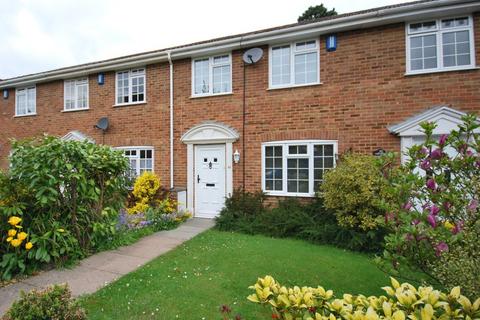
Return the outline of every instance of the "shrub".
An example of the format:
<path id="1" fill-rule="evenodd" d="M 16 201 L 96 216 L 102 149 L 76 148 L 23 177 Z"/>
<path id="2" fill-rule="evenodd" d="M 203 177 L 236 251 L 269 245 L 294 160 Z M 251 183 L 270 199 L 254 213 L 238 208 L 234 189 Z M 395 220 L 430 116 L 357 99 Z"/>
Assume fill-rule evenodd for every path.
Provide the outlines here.
<path id="1" fill-rule="evenodd" d="M 326 290 L 320 286 L 316 288 L 296 286 L 292 288 L 282 286 L 270 276 L 258 279 L 255 285 L 249 288 L 256 292 L 247 297 L 249 301 L 272 308 L 272 319 L 308 319 L 315 320 L 356 319 L 360 320 L 377 319 L 391 319 L 395 320 L 416 319 L 480 319 L 480 297 L 473 303 L 466 297 L 460 294 L 460 287 L 454 287 L 448 295 L 430 287 L 415 287 L 407 283 L 400 284 L 395 279 L 391 279 L 392 286 L 383 287 L 387 295 L 377 297 L 373 296 L 367 297 L 360 295 L 344 294 L 342 299 L 335 298 L 333 290 Z"/>
<path id="2" fill-rule="evenodd" d="M 285 237 L 301 239 L 321 244 L 329 244 L 352 250 L 368 252 L 379 252 L 382 248 L 382 241 L 384 234 L 379 231 L 357 231 L 339 226 L 334 214 L 323 206 L 323 199 L 315 198 L 306 203 L 301 203 L 297 198 L 288 198 L 279 202 L 277 207 L 271 208 L 264 205 L 265 195 L 260 192 L 253 193 L 236 190 L 231 197 L 226 200 L 225 206 L 216 219 L 216 228 L 220 230 L 241 232 L 249 234 L 259 234 L 281 238 Z"/>
<path id="3" fill-rule="evenodd" d="M 133 189 L 132 194 L 134 198 L 135 204 L 127 209 L 128 213 L 133 214 L 145 212 L 152 204 L 159 189 L 161 185 L 160 180 L 155 174 L 151 172 L 145 171 L 136 179 L 134 185 Z"/>
<path id="4" fill-rule="evenodd" d="M 474 261 L 479 261 L 478 254 L 472 247 L 477 247 L 480 240 L 478 229 L 480 222 L 479 218 L 480 174 L 480 134 L 476 132 L 480 126 L 473 114 L 463 118 L 464 123 L 448 135 L 442 135 L 438 140 L 432 135 L 436 125 L 432 123 L 423 123 L 422 127 L 426 137 L 425 143 L 408 149 L 409 160 L 400 170 L 391 172 L 389 191 L 398 201 L 391 203 L 389 212 L 384 217 L 390 232 L 386 238 L 385 265 L 398 269 L 404 266 L 413 267 L 421 270 L 433 279 L 450 288 L 454 285 L 460 285 L 469 293 L 471 288 L 480 288 L 479 265 Z M 478 276 L 470 277 L 465 275 L 467 269 L 462 270 L 462 264 Z"/>
<path id="5" fill-rule="evenodd" d="M 346 154 L 341 159 L 336 168 L 328 171 L 325 175 L 325 179 L 321 186 L 321 195 L 324 199 L 324 204 L 326 208 L 334 211 L 340 225 L 345 227 L 367 231 L 377 229 L 384 216 L 383 200 L 390 196 L 385 192 L 386 188 L 387 180 L 383 177 L 380 163 L 376 157 L 366 155 L 350 154 Z"/>
<path id="6" fill-rule="evenodd" d="M 125 173 L 128 168 L 128 162 L 122 153 L 106 146 L 97 145 L 87 142 L 65 141 L 58 138 L 46 136 L 42 138 L 13 142 L 10 172 L 0 175 L 0 252 L 3 256 L 0 265 L 1 277 L 7 279 L 16 273 L 28 272 L 43 264 L 52 262 L 58 265 L 69 263 L 91 252 L 114 233 L 118 217 L 118 211 L 124 203 L 126 194 L 125 183 Z M 8 231 L 12 226 L 7 222 L 14 217 L 22 219 L 21 228 L 28 236 L 18 245 L 17 237 L 8 242 Z M 29 240 L 33 246 L 27 251 L 25 245 Z"/>
<path id="7" fill-rule="evenodd" d="M 55 285 L 43 291 L 32 290 L 29 293 L 21 292 L 21 298 L 15 302 L 2 319 L 7 320 L 80 320 L 87 319 L 84 311 L 71 296 L 71 292 L 66 285 Z"/>

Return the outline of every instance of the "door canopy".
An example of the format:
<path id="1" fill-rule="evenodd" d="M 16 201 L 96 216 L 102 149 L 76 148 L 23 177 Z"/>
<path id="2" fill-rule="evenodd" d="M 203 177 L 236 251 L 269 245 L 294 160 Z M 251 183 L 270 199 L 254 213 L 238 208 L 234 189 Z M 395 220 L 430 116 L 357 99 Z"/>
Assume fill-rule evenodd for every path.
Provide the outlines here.
<path id="1" fill-rule="evenodd" d="M 181 141 L 186 144 L 206 144 L 234 142 L 238 140 L 239 136 L 238 132 L 234 129 L 221 123 L 217 122 L 205 122 L 190 129 L 181 137 Z"/>
<path id="2" fill-rule="evenodd" d="M 86 140 L 91 143 L 95 143 L 95 141 L 91 138 L 80 132 L 80 131 L 75 130 L 68 133 L 60 139 L 67 141 L 84 141 Z"/>
<path id="3" fill-rule="evenodd" d="M 437 125 L 433 132 L 434 135 L 448 134 L 453 130 L 457 130 L 459 125 L 463 123 L 462 118 L 466 113 L 453 109 L 448 106 L 440 106 L 429 109 L 420 114 L 414 116 L 398 124 L 387 127 L 390 133 L 403 137 L 425 136 L 421 127 L 421 123 L 426 121 L 436 123 Z"/>

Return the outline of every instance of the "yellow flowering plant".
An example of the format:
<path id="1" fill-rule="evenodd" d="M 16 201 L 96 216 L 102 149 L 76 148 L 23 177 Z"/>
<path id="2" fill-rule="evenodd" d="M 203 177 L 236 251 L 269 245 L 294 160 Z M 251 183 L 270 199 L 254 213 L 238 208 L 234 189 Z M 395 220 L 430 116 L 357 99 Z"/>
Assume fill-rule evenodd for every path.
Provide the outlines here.
<path id="1" fill-rule="evenodd" d="M 155 174 L 151 172 L 145 171 L 137 178 L 134 184 L 132 195 L 134 199 L 134 205 L 128 207 L 126 211 L 130 214 L 144 213 L 151 205 L 154 201 L 157 194 L 161 186 L 160 179 Z"/>
<path id="2" fill-rule="evenodd" d="M 249 287 L 255 292 L 247 297 L 249 301 L 270 307 L 272 311 L 272 319 L 299 320 L 335 320 L 339 319 L 352 320 L 380 320 L 385 319 L 398 320 L 415 319 L 422 320 L 445 319 L 480 319 L 480 297 L 473 302 L 461 294 L 460 287 L 455 287 L 448 293 L 443 293 L 429 286 L 421 286 L 417 288 L 408 283 L 400 283 L 395 279 L 391 277 L 391 285 L 382 288 L 387 294 L 380 296 L 371 296 L 344 294 L 342 298 L 336 298 L 332 290 L 327 290 L 320 286 L 315 288 L 309 287 L 284 287 L 269 275 L 259 279 L 253 286 Z"/>

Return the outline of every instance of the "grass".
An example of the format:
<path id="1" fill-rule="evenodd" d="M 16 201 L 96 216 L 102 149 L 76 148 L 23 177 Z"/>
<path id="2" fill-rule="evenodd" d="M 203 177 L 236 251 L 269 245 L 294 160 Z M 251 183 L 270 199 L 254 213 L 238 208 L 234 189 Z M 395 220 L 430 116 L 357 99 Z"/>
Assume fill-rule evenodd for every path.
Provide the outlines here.
<path id="1" fill-rule="evenodd" d="M 242 319 L 270 319 L 270 314 L 268 310 L 247 301 L 245 297 L 251 293 L 247 286 L 254 284 L 258 277 L 269 274 L 285 285 L 315 286 L 320 285 L 333 290 L 338 297 L 345 292 L 369 295 L 382 294 L 381 287 L 389 283 L 388 277 L 376 267 L 371 257 L 328 246 L 319 246 L 299 240 L 276 239 L 210 230 L 185 243 L 176 249 L 160 257 L 93 294 L 82 298 L 81 303 L 88 313 L 90 319 L 221 319 L 219 308 L 223 303 L 232 307 L 234 316 L 237 312 L 242 315 Z"/>

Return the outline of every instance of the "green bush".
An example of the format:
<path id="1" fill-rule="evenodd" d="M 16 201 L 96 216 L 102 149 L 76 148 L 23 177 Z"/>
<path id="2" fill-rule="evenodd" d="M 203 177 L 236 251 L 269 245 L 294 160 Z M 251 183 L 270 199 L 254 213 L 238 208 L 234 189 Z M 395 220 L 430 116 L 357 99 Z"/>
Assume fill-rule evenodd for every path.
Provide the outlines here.
<path id="1" fill-rule="evenodd" d="M 71 296 L 71 292 L 66 285 L 55 285 L 43 291 L 32 290 L 29 293 L 21 292 L 21 298 L 17 300 L 2 318 L 4 320 L 80 320 L 87 319 L 84 311 Z"/>
<path id="2" fill-rule="evenodd" d="M 379 231 L 357 231 L 339 226 L 334 214 L 323 206 L 322 198 L 315 198 L 308 202 L 302 203 L 296 198 L 289 198 L 279 201 L 278 206 L 271 208 L 264 204 L 265 196 L 262 192 L 253 193 L 237 190 L 227 200 L 224 208 L 216 219 L 216 229 L 227 231 L 235 231 L 250 234 L 260 234 L 273 237 L 301 239 L 321 244 L 328 244 L 351 250 L 367 252 L 379 252 L 382 248 L 383 233 Z"/>
<path id="3" fill-rule="evenodd" d="M 337 217 L 339 224 L 347 228 L 351 228 L 359 230 L 376 230 L 383 219 L 385 213 L 383 201 L 391 196 L 385 192 L 387 181 L 382 174 L 382 169 L 379 159 L 373 156 L 354 154 L 347 154 L 342 157 L 336 168 L 328 171 L 325 175 L 325 179 L 321 186 L 321 194 L 324 199 L 325 207 L 332 210 Z"/>
<path id="4" fill-rule="evenodd" d="M 8 172 L 0 175 L 0 253 L 2 257 L 0 264 L 3 279 L 7 279 L 16 273 L 28 272 L 40 265 L 50 263 L 61 265 L 71 262 L 94 251 L 99 246 L 110 238 L 115 231 L 118 220 L 118 210 L 123 206 L 126 194 L 125 181 L 128 162 L 122 153 L 107 146 L 98 145 L 87 142 L 65 141 L 58 138 L 46 136 L 42 138 L 14 142 L 11 158 L 11 166 Z M 17 235 L 11 239 L 9 230 L 18 230 Z M 28 235 L 23 239 L 18 238 L 20 230 Z M 13 218 L 21 221 L 16 224 L 8 223 Z M 25 248 L 27 241 L 32 245 Z"/>
<path id="5" fill-rule="evenodd" d="M 270 276 L 261 278 L 250 288 L 256 292 L 247 297 L 249 301 L 263 305 L 272 309 L 272 319 L 298 320 L 302 319 L 317 320 L 335 320 L 339 319 L 352 320 L 365 320 L 388 319 L 394 320 L 417 319 L 425 320 L 438 319 L 480 319 L 480 298 L 472 302 L 466 297 L 461 294 L 460 286 L 453 288 L 448 295 L 430 287 L 423 286 L 416 288 L 408 283 L 400 283 L 392 277 L 391 282 L 392 286 L 383 287 L 386 293 L 384 297 L 344 294 L 342 298 L 335 298 L 333 290 L 326 290 L 320 286 L 315 288 L 309 287 L 286 287 L 281 285 Z"/>

